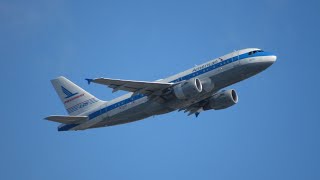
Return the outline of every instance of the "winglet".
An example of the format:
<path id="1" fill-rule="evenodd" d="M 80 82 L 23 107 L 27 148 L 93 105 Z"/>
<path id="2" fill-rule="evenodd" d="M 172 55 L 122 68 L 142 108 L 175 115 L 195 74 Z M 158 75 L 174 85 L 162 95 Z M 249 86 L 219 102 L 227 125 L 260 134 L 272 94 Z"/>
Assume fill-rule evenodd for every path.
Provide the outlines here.
<path id="1" fill-rule="evenodd" d="M 92 79 L 84 79 L 87 80 L 88 84 L 89 84 L 94 80 Z"/>

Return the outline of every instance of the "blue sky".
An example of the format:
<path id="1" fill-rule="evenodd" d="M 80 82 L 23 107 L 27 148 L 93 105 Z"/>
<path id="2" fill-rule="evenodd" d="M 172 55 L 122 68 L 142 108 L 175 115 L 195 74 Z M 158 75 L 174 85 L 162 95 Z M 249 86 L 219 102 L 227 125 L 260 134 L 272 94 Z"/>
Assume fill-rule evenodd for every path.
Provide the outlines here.
<path id="1" fill-rule="evenodd" d="M 319 61 L 318 57 L 320 37 L 320 1 L 291 1 L 287 0 L 267 1 L 165 1 L 97 1 L 93 2 L 75 1 L 6 1 L 0 0 L 0 47 L 2 87 L 1 91 L 2 127 L 0 133 L 0 179 L 154 179 L 241 179 L 248 180 L 291 179 L 320 179 L 320 165 L 319 78 Z M 275 53 L 278 57 L 277 62 L 270 68 L 254 77 L 230 87 L 237 90 L 240 102 L 227 110 L 203 112 L 198 119 L 176 112 L 125 125 L 75 132 L 56 132 L 57 124 L 42 119 L 51 114 L 67 114 L 50 84 L 50 79 L 64 75 L 99 98 L 109 100 L 124 93 L 111 94 L 111 90 L 99 85 L 87 85 L 84 78 L 104 77 L 141 80 L 154 80 L 166 77 L 235 50 L 248 47 L 257 47 Z"/>

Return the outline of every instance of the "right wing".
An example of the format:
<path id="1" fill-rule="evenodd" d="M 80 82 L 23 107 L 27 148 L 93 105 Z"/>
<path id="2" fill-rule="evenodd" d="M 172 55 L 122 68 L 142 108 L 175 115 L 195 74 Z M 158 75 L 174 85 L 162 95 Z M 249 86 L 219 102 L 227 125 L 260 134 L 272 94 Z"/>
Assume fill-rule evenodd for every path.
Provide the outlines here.
<path id="1" fill-rule="evenodd" d="M 47 120 L 61 123 L 66 124 L 76 124 L 81 123 L 87 120 L 88 118 L 88 116 L 70 116 L 56 115 L 52 115 L 54 116 L 49 116 L 45 118 Z"/>
<path id="2" fill-rule="evenodd" d="M 91 82 L 100 84 L 105 85 L 113 89 L 113 92 L 120 90 L 126 91 L 135 93 L 133 95 L 137 94 L 152 95 L 160 95 L 162 94 L 162 90 L 166 89 L 174 85 L 174 83 L 158 82 L 139 81 L 125 80 L 118 79 L 102 78 L 98 78 L 94 79 L 86 79 L 90 84 Z"/>

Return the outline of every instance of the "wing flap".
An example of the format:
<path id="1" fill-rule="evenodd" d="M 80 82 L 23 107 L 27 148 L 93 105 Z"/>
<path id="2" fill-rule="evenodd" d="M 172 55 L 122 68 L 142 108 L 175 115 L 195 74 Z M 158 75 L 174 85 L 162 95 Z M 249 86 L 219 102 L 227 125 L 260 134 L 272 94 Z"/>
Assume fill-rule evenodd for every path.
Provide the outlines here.
<path id="1" fill-rule="evenodd" d="M 203 100 L 198 102 L 185 107 L 179 109 L 178 112 L 183 111 L 185 112 L 183 113 L 188 113 L 188 116 L 195 114 L 195 115 L 197 118 L 199 114 L 203 111 L 205 110 L 203 109 L 204 105 L 207 103 L 207 99 L 205 99 Z"/>
<path id="2" fill-rule="evenodd" d="M 105 85 L 113 89 L 113 92 L 120 90 L 131 92 L 135 94 L 141 93 L 142 94 L 149 95 L 154 93 L 165 89 L 170 87 L 175 83 L 157 82 L 140 81 L 126 80 L 117 79 L 103 78 L 97 78 L 95 79 L 86 79 L 89 83 L 93 82 L 94 83 Z"/>
<path id="3" fill-rule="evenodd" d="M 52 115 L 54 116 L 49 116 L 45 118 L 47 120 L 61 123 L 66 124 L 76 124 L 81 123 L 87 120 L 88 118 L 88 116 L 68 116 Z"/>

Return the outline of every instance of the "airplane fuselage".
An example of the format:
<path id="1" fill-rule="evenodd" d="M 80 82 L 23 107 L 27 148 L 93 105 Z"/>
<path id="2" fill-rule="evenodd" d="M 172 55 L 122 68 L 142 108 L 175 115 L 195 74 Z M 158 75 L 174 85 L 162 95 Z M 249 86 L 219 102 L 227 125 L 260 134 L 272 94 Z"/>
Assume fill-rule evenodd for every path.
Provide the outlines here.
<path id="1" fill-rule="evenodd" d="M 81 130 L 85 129 L 116 125 L 140 120 L 152 116 L 162 114 L 174 111 L 191 105 L 211 97 L 215 93 L 228 86 L 248 78 L 264 70 L 274 63 L 277 57 L 271 53 L 262 51 L 259 49 L 251 48 L 233 52 L 210 61 L 180 73 L 158 81 L 156 82 L 165 82 L 176 83 L 188 80 L 194 78 L 198 78 L 205 85 L 202 92 L 188 99 L 180 99 L 175 97 L 170 93 L 160 96 L 152 97 L 141 94 L 132 95 L 134 93 L 129 93 L 107 102 L 106 102 L 93 110 L 81 114 L 81 116 L 88 116 L 89 120 L 85 123 L 80 124 L 73 124 L 61 125 L 58 129 L 59 131 L 74 130 Z"/>

